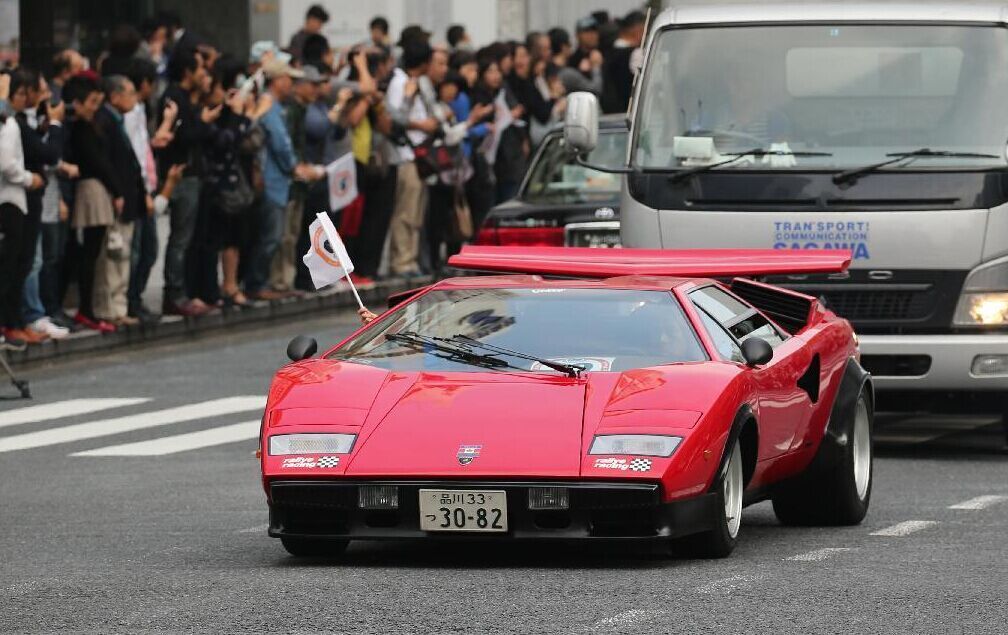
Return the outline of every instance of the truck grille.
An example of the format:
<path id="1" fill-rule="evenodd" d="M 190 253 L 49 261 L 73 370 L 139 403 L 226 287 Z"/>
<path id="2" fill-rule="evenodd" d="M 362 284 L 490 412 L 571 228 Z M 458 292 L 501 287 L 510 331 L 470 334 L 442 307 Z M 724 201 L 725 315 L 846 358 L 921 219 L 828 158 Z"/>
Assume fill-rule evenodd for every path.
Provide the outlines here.
<path id="1" fill-rule="evenodd" d="M 852 321 L 869 320 L 923 320 L 931 315 L 935 307 L 935 294 L 929 290 L 890 290 L 880 288 L 870 290 L 824 289 L 821 294 L 825 299 L 828 307 L 836 313 Z"/>

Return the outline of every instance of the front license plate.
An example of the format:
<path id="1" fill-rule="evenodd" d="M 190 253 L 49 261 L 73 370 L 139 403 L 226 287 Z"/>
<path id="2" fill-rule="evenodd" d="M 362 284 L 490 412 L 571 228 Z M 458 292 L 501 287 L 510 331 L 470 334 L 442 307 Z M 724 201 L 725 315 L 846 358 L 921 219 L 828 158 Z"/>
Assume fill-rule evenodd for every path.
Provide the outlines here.
<path id="1" fill-rule="evenodd" d="M 419 495 L 420 528 L 424 531 L 507 532 L 507 515 L 506 492 L 499 490 L 443 490 L 421 489 Z"/>

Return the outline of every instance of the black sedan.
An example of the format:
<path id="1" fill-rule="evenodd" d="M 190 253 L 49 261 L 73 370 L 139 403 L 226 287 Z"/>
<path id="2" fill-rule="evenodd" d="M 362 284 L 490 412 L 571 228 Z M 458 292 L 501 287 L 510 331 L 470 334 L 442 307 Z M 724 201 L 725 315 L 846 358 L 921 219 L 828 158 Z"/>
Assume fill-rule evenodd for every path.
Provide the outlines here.
<path id="1" fill-rule="evenodd" d="M 524 246 L 569 246 L 609 248 L 620 246 L 619 211 L 621 175 L 601 172 L 579 165 L 563 145 L 562 129 L 558 128 L 549 133 L 539 145 L 516 198 L 494 207 L 488 214 L 474 242 L 479 245 Z M 628 133 L 625 117 L 621 115 L 601 117 L 597 146 L 587 161 L 597 165 L 617 167 L 625 164 Z"/>

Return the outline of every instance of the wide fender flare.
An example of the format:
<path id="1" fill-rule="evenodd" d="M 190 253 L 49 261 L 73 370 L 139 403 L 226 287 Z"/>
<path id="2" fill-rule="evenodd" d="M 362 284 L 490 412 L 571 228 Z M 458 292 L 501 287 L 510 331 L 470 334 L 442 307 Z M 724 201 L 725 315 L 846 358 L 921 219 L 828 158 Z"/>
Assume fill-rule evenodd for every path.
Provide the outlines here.
<path id="1" fill-rule="evenodd" d="M 728 468 L 729 453 L 731 449 L 738 440 L 747 421 L 751 420 L 756 422 L 758 436 L 758 421 L 754 412 L 750 404 L 744 403 L 738 410 L 734 418 L 726 440 L 715 476 L 708 491 L 715 491 L 719 484 L 724 478 Z"/>
<path id="2" fill-rule="evenodd" d="M 864 389 L 867 389 L 870 409 L 874 413 L 874 390 L 870 373 L 864 369 L 856 359 L 852 357 L 847 361 L 835 399 L 832 406 L 828 423 L 816 454 L 809 466 L 808 470 L 826 470 L 834 468 L 842 461 L 851 438 L 855 418 L 858 399 Z"/>

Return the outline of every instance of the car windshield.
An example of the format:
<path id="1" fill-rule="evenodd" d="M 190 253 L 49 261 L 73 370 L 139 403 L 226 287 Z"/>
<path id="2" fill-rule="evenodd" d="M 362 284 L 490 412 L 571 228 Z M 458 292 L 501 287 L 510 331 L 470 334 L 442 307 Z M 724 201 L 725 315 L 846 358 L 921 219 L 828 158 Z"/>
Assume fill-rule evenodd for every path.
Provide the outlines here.
<path id="1" fill-rule="evenodd" d="M 786 152 L 817 151 L 830 156 L 789 156 L 782 154 L 739 160 L 716 170 L 772 169 L 847 169 L 884 160 L 891 154 L 927 148 L 948 153 L 942 156 L 917 156 L 884 169 L 992 168 L 1006 165 L 1005 149 L 1008 132 L 1008 75 L 1003 68 L 1008 55 L 1008 29 L 990 26 L 818 24 L 667 29 L 659 34 L 650 58 L 637 120 L 632 163 L 643 168 L 683 168 L 717 162 L 732 153 L 761 148 Z M 992 157 L 955 156 L 951 153 L 988 154 Z"/>
<path id="2" fill-rule="evenodd" d="M 620 192 L 620 175 L 601 172 L 577 164 L 574 158 L 564 147 L 561 134 L 552 134 L 546 138 L 542 151 L 531 168 L 527 186 L 521 197 L 526 202 L 536 204 L 616 203 Z M 596 147 L 589 156 L 587 162 L 607 167 L 622 167 L 625 163 L 628 134 L 626 130 L 605 131 L 601 129 Z"/>
<path id="3" fill-rule="evenodd" d="M 399 308 L 331 353 L 330 358 L 351 361 L 399 371 L 437 370 L 441 371 L 502 372 L 497 369 L 405 341 L 408 337 L 389 339 L 384 334 L 403 333 L 433 338 L 447 346 L 467 346 L 480 355 L 492 352 L 479 343 L 555 362 L 578 365 L 590 372 L 618 371 L 678 362 L 701 361 L 707 359 L 694 331 L 671 292 L 658 291 L 543 287 L 539 288 L 490 288 L 431 291 Z M 530 360 L 503 354 L 499 358 L 520 369 L 557 375 L 559 371 Z"/>

